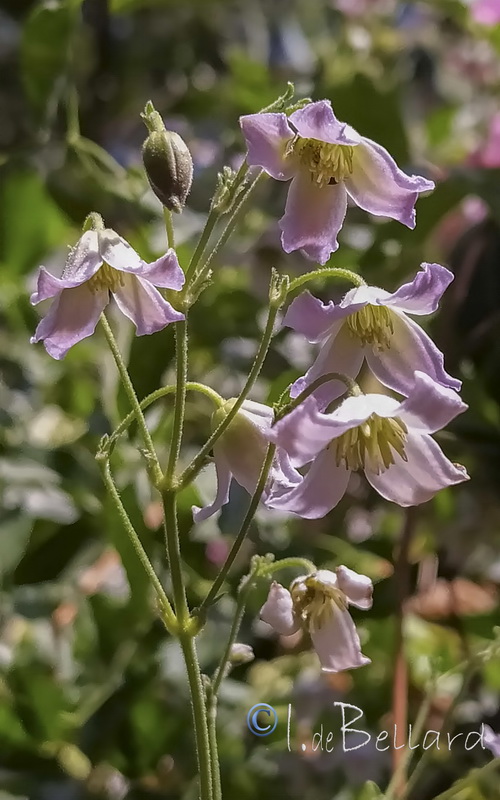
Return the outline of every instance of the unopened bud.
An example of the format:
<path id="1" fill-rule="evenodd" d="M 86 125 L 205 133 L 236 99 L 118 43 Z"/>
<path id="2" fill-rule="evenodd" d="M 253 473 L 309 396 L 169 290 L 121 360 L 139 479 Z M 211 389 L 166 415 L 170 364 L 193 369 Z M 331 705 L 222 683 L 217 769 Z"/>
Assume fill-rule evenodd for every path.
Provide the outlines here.
<path id="1" fill-rule="evenodd" d="M 246 644 L 240 643 L 234 643 L 231 647 L 229 659 L 232 665 L 238 665 L 248 663 L 254 659 L 255 657 L 252 647 Z"/>
<path id="2" fill-rule="evenodd" d="M 177 133 L 166 130 L 161 117 L 149 100 L 142 117 L 150 132 L 143 145 L 142 152 L 143 162 L 148 180 L 153 191 L 164 206 L 171 211 L 181 212 L 184 206 L 191 187 L 193 172 L 193 164 L 190 152 L 184 141 Z"/>

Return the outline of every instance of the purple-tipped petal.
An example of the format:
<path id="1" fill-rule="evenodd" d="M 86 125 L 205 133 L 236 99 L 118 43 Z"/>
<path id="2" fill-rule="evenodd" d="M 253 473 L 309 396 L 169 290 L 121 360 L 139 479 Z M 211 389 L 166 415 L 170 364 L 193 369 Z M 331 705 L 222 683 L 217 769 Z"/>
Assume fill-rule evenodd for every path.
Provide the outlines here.
<path id="1" fill-rule="evenodd" d="M 97 235 L 94 231 L 87 231 L 80 238 L 76 244 L 70 251 L 61 278 L 51 275 L 42 265 L 39 271 L 36 291 L 31 295 L 30 302 L 34 305 L 44 300 L 57 296 L 62 290 L 77 287 L 91 278 L 99 269 L 102 265 L 102 260 L 98 250 Z"/>
<path id="2" fill-rule="evenodd" d="M 468 408 L 467 404 L 462 401 L 460 397 L 454 390 L 444 387 L 431 379 L 428 375 L 421 372 L 416 372 L 413 388 L 408 398 L 402 402 L 396 414 L 412 429 L 421 433 L 433 433 L 445 427 L 453 419 Z"/>
<path id="3" fill-rule="evenodd" d="M 373 603 L 373 585 L 370 578 L 341 565 L 336 568 L 337 583 L 340 590 L 346 595 L 348 602 L 358 608 L 366 610 L 371 608 Z"/>
<path id="4" fill-rule="evenodd" d="M 386 499 L 405 507 L 421 504 L 429 500 L 441 489 L 466 481 L 469 477 L 464 467 L 455 465 L 447 459 L 437 443 L 429 435 L 416 433 L 410 430 L 405 444 L 406 462 L 396 453 L 394 464 L 378 475 L 366 471 L 366 478 L 376 491 Z"/>
<path id="5" fill-rule="evenodd" d="M 58 360 L 62 359 L 73 345 L 93 334 L 101 313 L 109 301 L 109 295 L 107 290 L 101 290 L 93 294 L 86 285 L 82 285 L 71 288 L 64 289 L 54 301 L 46 316 L 41 320 L 31 341 L 33 344 L 42 340 L 49 355 Z"/>
<path id="6" fill-rule="evenodd" d="M 444 369 L 444 356 L 424 330 L 406 315 L 392 312 L 392 320 L 394 331 L 388 348 L 377 350 L 366 347 L 364 352 L 368 366 L 381 383 L 399 393 L 408 396 L 412 393 L 415 377 L 415 371 L 424 372 L 434 381 L 444 386 L 459 391 L 462 382 L 450 376 Z"/>
<path id="7" fill-rule="evenodd" d="M 213 502 L 201 508 L 196 506 L 192 506 L 193 518 L 194 522 L 197 523 L 207 519 L 221 509 L 229 500 L 229 492 L 232 475 L 223 452 L 215 444 L 214 449 L 215 465 L 217 480 L 217 487 L 216 496 Z"/>
<path id="8" fill-rule="evenodd" d="M 124 268 L 124 271 L 130 272 L 141 278 L 143 278 L 156 287 L 172 289 L 178 291 L 182 288 L 185 282 L 185 276 L 180 266 L 174 249 L 169 249 L 165 254 L 155 261 L 150 263 L 142 262 L 140 267 L 128 268 Z"/>
<path id="9" fill-rule="evenodd" d="M 283 321 L 283 326 L 288 327 L 303 335 L 312 343 L 320 342 L 327 336 L 331 336 L 339 327 L 346 315 L 351 314 L 350 310 L 344 310 L 332 301 L 325 304 L 319 299 L 313 296 L 309 291 L 305 291 L 293 300 L 286 312 Z"/>
<path id="10" fill-rule="evenodd" d="M 123 285 L 112 293 L 119 308 L 135 325 L 137 336 L 151 334 L 160 330 L 170 323 L 184 319 L 184 315 L 173 308 L 161 295 L 158 290 L 147 281 L 139 278 L 129 273 L 123 273 Z"/>
<path id="11" fill-rule="evenodd" d="M 387 151 L 377 143 L 363 137 L 362 143 L 354 149 L 352 174 L 344 180 L 348 193 L 359 207 L 372 214 L 392 218 L 411 228 L 415 228 L 415 212 L 414 207 L 420 193 L 434 189 L 434 183 L 420 176 L 409 176 L 402 171 Z"/>
<path id="12" fill-rule="evenodd" d="M 354 623 L 348 611 L 340 609 L 337 605 L 333 605 L 331 616 L 320 627 L 312 625 L 310 631 L 313 646 L 320 660 L 322 671 L 334 673 L 360 667 L 370 663 L 370 659 L 362 654 L 360 640 Z"/>
<path id="13" fill-rule="evenodd" d="M 332 108 L 330 101 L 322 100 L 307 105 L 291 114 L 289 118 L 301 137 L 314 139 L 328 143 L 344 145 L 358 145 L 362 140 L 359 134 L 348 125 L 337 120 Z"/>
<path id="14" fill-rule="evenodd" d="M 297 618 L 294 612 L 292 597 L 289 591 L 280 584 L 274 581 L 271 585 L 268 597 L 261 609 L 260 614 L 260 618 L 274 629 L 278 634 L 287 636 L 291 635 L 300 629 L 300 622 Z"/>
<path id="15" fill-rule="evenodd" d="M 337 236 L 342 226 L 347 210 L 347 195 L 343 183 L 321 187 L 315 184 L 308 172 L 301 170 L 294 177 L 289 189 L 284 215 L 279 222 L 282 233 L 282 246 L 286 253 L 301 249 L 307 257 L 324 265 L 331 255 L 338 247 Z"/>
<path id="16" fill-rule="evenodd" d="M 98 233 L 99 239 L 99 248 L 102 260 L 110 266 L 119 271 L 136 271 L 140 270 L 144 263 L 139 255 L 128 242 L 111 229 L 106 229 Z"/>
<path id="17" fill-rule="evenodd" d="M 287 116 L 283 113 L 259 113 L 240 117 L 240 125 L 247 144 L 248 151 L 247 156 L 247 163 L 251 166 L 260 166 L 272 177 L 278 180 L 290 180 L 296 169 L 296 165 L 293 160 L 286 156 L 288 145 L 295 135 L 289 125 Z"/>
<path id="18" fill-rule="evenodd" d="M 324 449 L 311 465 L 303 480 L 290 491 L 272 495 L 268 500 L 267 505 L 272 508 L 296 514 L 304 519 L 315 519 L 322 518 L 337 505 L 345 493 L 348 484 L 350 473 L 343 464 L 337 467 L 334 456 L 330 449 Z"/>
<path id="19" fill-rule="evenodd" d="M 422 263 L 421 268 L 412 281 L 403 285 L 391 295 L 381 301 L 382 304 L 403 312 L 418 315 L 425 315 L 435 312 L 438 308 L 443 293 L 454 279 L 453 273 L 443 266 L 435 263 Z"/>

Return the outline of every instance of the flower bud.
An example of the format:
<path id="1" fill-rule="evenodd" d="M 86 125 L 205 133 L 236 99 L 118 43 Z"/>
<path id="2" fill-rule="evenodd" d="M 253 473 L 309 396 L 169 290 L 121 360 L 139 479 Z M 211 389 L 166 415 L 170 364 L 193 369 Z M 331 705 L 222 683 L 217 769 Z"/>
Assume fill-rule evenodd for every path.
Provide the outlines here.
<path id="1" fill-rule="evenodd" d="M 234 643 L 231 647 L 229 659 L 232 665 L 238 665 L 251 662 L 255 658 L 253 649 L 250 645 L 239 643 Z"/>
<path id="2" fill-rule="evenodd" d="M 184 206 L 191 187 L 193 172 L 193 164 L 190 152 L 184 141 L 177 133 L 166 130 L 160 115 L 149 101 L 142 116 L 150 132 L 142 147 L 142 154 L 144 166 L 148 180 L 153 191 L 164 206 L 171 211 L 181 212 Z"/>

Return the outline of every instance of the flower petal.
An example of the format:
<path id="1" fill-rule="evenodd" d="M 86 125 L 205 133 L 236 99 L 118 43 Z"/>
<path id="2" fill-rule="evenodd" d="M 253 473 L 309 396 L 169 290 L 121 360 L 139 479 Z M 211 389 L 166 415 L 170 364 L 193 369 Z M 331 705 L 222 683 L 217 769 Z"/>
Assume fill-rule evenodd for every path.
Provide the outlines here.
<path id="1" fill-rule="evenodd" d="M 500 734 L 494 732 L 490 726 L 483 723 L 482 726 L 482 747 L 490 750 L 490 751 L 496 759 L 500 758 Z"/>
<path id="2" fill-rule="evenodd" d="M 396 310 L 412 314 L 423 315 L 435 312 L 438 308 L 442 295 L 454 279 L 453 273 L 444 266 L 434 263 L 421 263 L 421 268 L 412 281 L 403 285 L 397 290 L 379 303 L 392 307 Z"/>
<path id="3" fill-rule="evenodd" d="M 290 635 L 296 632 L 300 627 L 300 623 L 294 614 L 292 597 L 289 591 L 277 582 L 273 581 L 271 585 L 268 597 L 260 612 L 260 618 L 272 627 L 275 631 L 281 635 Z"/>
<path id="4" fill-rule="evenodd" d="M 335 603 L 330 618 L 321 627 L 311 626 L 310 632 L 313 645 L 321 664 L 322 672 L 338 672 L 363 666 L 370 663 L 370 659 L 362 654 L 360 640 L 353 621 L 348 611 L 340 609 Z"/>
<path id="5" fill-rule="evenodd" d="M 434 188 L 434 183 L 420 176 L 409 176 L 400 169 L 387 151 L 377 143 L 363 137 L 362 143 L 354 150 L 353 161 L 353 173 L 344 181 L 349 194 L 359 207 L 374 215 L 390 217 L 401 222 L 410 228 L 415 228 L 415 214 L 414 207 L 420 192 L 429 191 Z"/>
<path id="6" fill-rule="evenodd" d="M 112 293 L 120 310 L 135 324 L 137 335 L 151 334 L 160 330 L 170 323 L 184 319 L 184 315 L 173 308 L 161 295 L 158 290 L 147 281 L 127 273 L 123 273 L 123 285 Z"/>
<path id="7" fill-rule="evenodd" d="M 305 519 L 314 519 L 321 518 L 334 508 L 342 498 L 346 491 L 350 473 L 343 465 L 337 466 L 331 451 L 326 448 L 313 462 L 303 480 L 290 491 L 272 492 L 266 503 L 269 507 L 293 513 Z"/>
<path id="8" fill-rule="evenodd" d="M 98 233 L 101 259 L 115 269 L 122 271 L 134 271 L 139 270 L 144 263 L 139 255 L 130 244 L 112 229 L 106 229 Z"/>
<path id="9" fill-rule="evenodd" d="M 340 122 L 336 117 L 329 100 L 322 100 L 308 104 L 304 107 L 292 113 L 289 118 L 300 136 L 304 138 L 311 138 L 332 144 L 357 145 L 362 141 L 362 137 L 352 128 L 348 124 Z"/>
<path id="10" fill-rule="evenodd" d="M 247 162 L 250 166 L 260 166 L 272 177 L 278 180 L 289 180 L 295 172 L 296 166 L 293 160 L 285 156 L 289 142 L 293 139 L 294 133 L 289 125 L 287 116 L 283 113 L 259 113 L 240 117 L 240 125 L 248 147 Z"/>
<path id="11" fill-rule="evenodd" d="M 337 235 L 341 228 L 347 211 L 347 195 L 343 183 L 319 187 L 312 179 L 308 172 L 300 170 L 293 179 L 289 189 L 284 215 L 279 222 L 282 233 L 282 246 L 286 253 L 301 249 L 307 257 L 321 264 L 326 263 L 332 253 L 338 248 Z"/>
<path id="12" fill-rule="evenodd" d="M 337 583 L 339 588 L 346 596 L 349 603 L 361 609 L 371 609 L 373 601 L 372 597 L 373 591 L 373 585 L 371 579 L 364 575 L 360 574 L 342 565 L 336 568 Z"/>
<path id="13" fill-rule="evenodd" d="M 283 326 L 288 327 L 303 335 L 313 344 L 321 341 L 332 334 L 332 329 L 337 330 L 345 317 L 351 313 L 351 309 L 347 308 L 343 309 L 340 305 L 331 301 L 325 304 L 319 299 L 313 296 L 309 291 L 305 291 L 293 300 L 287 310 L 283 320 Z"/>
<path id="14" fill-rule="evenodd" d="M 448 425 L 450 421 L 468 408 L 456 392 L 437 383 L 425 373 L 415 372 L 414 385 L 408 398 L 401 403 L 395 414 L 403 420 L 408 427 L 420 433 L 433 433 Z"/>
<path id="15" fill-rule="evenodd" d="M 215 499 L 212 503 L 201 508 L 196 506 L 192 506 L 193 519 L 196 524 L 210 517 L 222 508 L 229 500 L 229 492 L 232 475 L 228 464 L 223 453 L 219 451 L 216 444 L 214 448 L 215 465 L 217 480 L 217 490 Z"/>
<path id="16" fill-rule="evenodd" d="M 395 463 L 379 475 L 366 472 L 366 478 L 376 491 L 386 499 L 405 507 L 421 504 L 432 498 L 440 489 L 463 482 L 469 478 L 465 468 L 454 464 L 448 460 L 438 445 L 429 435 L 417 433 L 409 430 L 405 450 L 408 461 L 404 461 L 399 455 L 395 455 Z"/>
<path id="17" fill-rule="evenodd" d="M 444 369 L 444 356 L 431 339 L 420 326 L 404 314 L 392 311 L 391 316 L 394 331 L 388 348 L 379 350 L 366 347 L 365 354 L 368 366 L 381 383 L 401 394 L 408 396 L 412 393 L 415 379 L 415 371 L 424 372 L 434 381 L 444 386 L 459 391 L 462 382 L 450 376 Z"/>
<path id="18" fill-rule="evenodd" d="M 139 268 L 135 263 L 131 266 L 121 267 L 122 271 L 129 272 L 145 279 L 155 286 L 161 288 L 168 288 L 178 291 L 183 287 L 185 280 L 184 273 L 180 266 L 174 249 L 169 249 L 166 253 L 154 262 L 148 263 L 141 261 Z"/>
<path id="19" fill-rule="evenodd" d="M 62 359 L 73 345 L 93 334 L 101 313 L 109 301 L 109 295 L 107 289 L 92 293 L 86 285 L 80 285 L 72 288 L 64 289 L 54 301 L 46 316 L 41 320 L 31 341 L 33 344 L 42 340 L 49 355 L 58 360 Z"/>
<path id="20" fill-rule="evenodd" d="M 44 300 L 57 296 L 62 290 L 77 287 L 91 278 L 99 269 L 102 265 L 102 260 L 98 250 L 97 235 L 95 231 L 87 231 L 80 238 L 76 244 L 70 251 L 61 278 L 52 275 L 42 266 L 39 271 L 36 291 L 31 296 L 30 301 L 34 305 Z"/>

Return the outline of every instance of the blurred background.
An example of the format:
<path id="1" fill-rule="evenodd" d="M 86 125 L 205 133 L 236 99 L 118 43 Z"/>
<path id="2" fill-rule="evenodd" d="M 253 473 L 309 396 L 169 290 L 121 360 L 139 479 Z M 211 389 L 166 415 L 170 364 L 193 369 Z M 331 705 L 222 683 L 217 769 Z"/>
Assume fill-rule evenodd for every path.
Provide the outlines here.
<path id="1" fill-rule="evenodd" d="M 445 352 L 449 372 L 462 378 L 469 411 L 438 437 L 448 456 L 467 465 L 472 480 L 409 512 L 387 503 L 355 477 L 340 505 L 325 520 L 309 522 L 260 511 L 223 599 L 214 607 L 199 644 L 202 670 L 213 670 L 234 613 L 236 588 L 253 553 L 306 556 L 325 568 L 343 563 L 376 580 L 374 610 L 355 617 L 370 667 L 325 678 L 305 639 L 277 640 L 257 617 L 267 586 L 253 594 L 239 639 L 255 648 L 255 661 L 235 669 L 221 692 L 219 735 L 225 797 L 246 800 L 368 800 L 365 780 L 384 786 L 391 772 L 391 755 L 370 745 L 349 753 L 301 748 L 321 726 L 338 733 L 341 721 L 334 700 L 355 704 L 366 713 L 359 726 L 375 734 L 394 725 L 393 684 L 408 663 L 409 719 L 414 720 L 430 678 L 458 666 L 458 673 L 439 682 L 425 728 L 468 733 L 486 722 L 499 732 L 498 590 L 500 582 L 500 12 L 492 2 L 364 0 L 139 0 L 1 0 L 0 19 L 0 800 L 47 800 L 196 798 L 192 728 L 181 653 L 160 625 L 145 580 L 106 497 L 94 456 L 100 438 L 129 411 L 100 333 L 74 347 L 61 363 L 28 342 L 40 315 L 28 302 L 40 262 L 58 274 L 88 212 L 97 210 L 149 260 L 166 249 L 161 210 L 142 173 L 140 151 L 146 132 L 139 116 L 148 98 L 190 146 L 196 168 L 187 210 L 175 221 L 180 260 L 185 266 L 203 225 L 219 169 L 240 164 L 243 149 L 237 116 L 258 111 L 295 82 L 297 95 L 331 99 L 338 117 L 387 147 L 403 168 L 435 179 L 436 192 L 418 202 L 415 231 L 351 208 L 331 264 L 361 271 L 368 281 L 392 289 L 414 274 L 422 260 L 446 263 L 457 275 L 430 330 Z M 194 308 L 191 321 L 190 377 L 209 383 L 229 397 L 241 388 L 262 329 L 271 266 L 296 275 L 311 266 L 298 254 L 282 255 L 278 228 L 287 186 L 265 181 L 216 265 L 216 279 Z M 181 532 L 192 605 L 199 602 L 224 559 L 247 501 L 237 485 L 221 517 L 192 530 L 190 506 L 213 492 L 214 476 L 209 468 L 181 498 Z M 124 502 L 166 586 L 159 505 L 150 490 L 133 430 L 117 447 L 112 463 Z M 172 378 L 173 331 L 133 340 L 130 324 L 117 318 L 118 335 L 140 397 Z M 253 398 L 272 402 L 310 362 L 312 351 L 288 330 L 278 333 Z M 478 747 L 468 752 L 458 743 L 429 753 L 412 798 L 429 800 L 490 757 Z M 184 457 L 187 461 L 207 435 L 210 408 L 204 399 L 189 399 Z M 279 726 L 270 738 L 257 738 L 246 729 L 246 712 L 256 702 L 269 702 L 278 710 Z M 172 405 L 164 400 L 147 413 L 162 457 L 168 449 Z M 492 778 L 477 782 L 463 800 L 499 800 L 500 790 Z M 317 290 L 327 300 L 350 288 L 324 283 Z M 287 703 L 294 708 L 291 753 L 286 742 Z M 465 673 L 462 697 L 449 712 Z"/>

